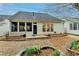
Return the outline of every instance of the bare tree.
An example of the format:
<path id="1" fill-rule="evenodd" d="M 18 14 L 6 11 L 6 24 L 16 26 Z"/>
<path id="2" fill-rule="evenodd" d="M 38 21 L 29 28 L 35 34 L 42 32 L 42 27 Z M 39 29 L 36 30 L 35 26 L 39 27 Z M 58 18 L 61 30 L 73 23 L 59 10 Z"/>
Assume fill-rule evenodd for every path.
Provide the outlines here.
<path id="1" fill-rule="evenodd" d="M 74 5 L 72 6 L 79 10 L 79 3 L 75 3 L 71 4 Z"/>
<path id="2" fill-rule="evenodd" d="M 42 11 L 49 13 L 54 14 L 54 15 L 59 17 L 62 16 L 67 16 L 72 15 L 70 16 L 75 16 L 74 13 L 77 12 L 75 13 L 79 12 L 73 5 L 75 4 L 69 3 L 52 3 L 50 4 L 46 4 L 46 8 Z"/>

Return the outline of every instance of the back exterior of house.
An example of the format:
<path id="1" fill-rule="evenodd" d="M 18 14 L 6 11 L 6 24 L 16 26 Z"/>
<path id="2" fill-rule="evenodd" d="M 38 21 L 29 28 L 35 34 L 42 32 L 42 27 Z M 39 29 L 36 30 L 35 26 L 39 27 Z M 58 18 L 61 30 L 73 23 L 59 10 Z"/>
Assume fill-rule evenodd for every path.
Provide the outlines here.
<path id="1" fill-rule="evenodd" d="M 65 20 L 64 27 L 67 33 L 72 34 L 79 35 L 79 18 L 77 17 L 69 17 L 67 18 L 68 17 L 64 18 Z"/>
<path id="2" fill-rule="evenodd" d="M 13 15 L 8 18 L 6 18 L 2 21 L 0 23 L 2 22 L 6 23 L 0 26 L 0 33 L 1 31 L 0 36 L 7 34 L 8 32 L 10 36 L 16 36 L 25 34 L 28 35 L 43 35 L 44 33 L 44 35 L 56 33 L 64 33 L 64 21 L 61 20 L 57 18 L 45 13 L 41 13 L 27 12 L 17 12 L 17 13 Z"/>

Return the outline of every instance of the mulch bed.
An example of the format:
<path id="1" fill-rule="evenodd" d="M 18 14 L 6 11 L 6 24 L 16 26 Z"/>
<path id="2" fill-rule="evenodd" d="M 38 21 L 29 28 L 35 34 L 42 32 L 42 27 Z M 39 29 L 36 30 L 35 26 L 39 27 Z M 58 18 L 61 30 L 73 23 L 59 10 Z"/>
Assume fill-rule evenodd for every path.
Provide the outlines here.
<path id="1" fill-rule="evenodd" d="M 40 51 L 42 52 L 38 55 L 41 56 L 54 56 L 54 51 L 51 49 L 44 49 Z"/>
<path id="2" fill-rule="evenodd" d="M 69 55 L 67 53 L 67 46 L 68 48 L 72 40 L 73 39 L 67 36 L 63 36 L 61 37 L 52 37 L 52 39 L 50 41 L 53 45 L 54 46 L 57 48 L 59 48 L 63 53 L 64 51 L 65 55 Z"/>
<path id="3" fill-rule="evenodd" d="M 8 36 L 10 37 L 3 36 L 5 37 L 0 40 L 1 41 L 23 41 L 27 39 L 21 36 Z"/>
<path id="4" fill-rule="evenodd" d="M 55 37 L 62 37 L 67 35 L 65 34 L 53 34 L 50 36 Z"/>
<path id="5" fill-rule="evenodd" d="M 41 48 L 39 52 L 40 53 L 33 53 L 32 57 L 33 56 L 54 56 L 54 51 L 55 49 L 51 47 L 43 47 L 45 48 Z M 22 56 L 26 56 L 28 55 L 24 52 L 20 55 Z"/>
<path id="6" fill-rule="evenodd" d="M 54 56 L 54 51 L 51 49 L 44 49 L 39 51 L 41 52 L 39 54 L 35 53 L 31 56 Z M 24 54 L 24 55 L 21 56 L 28 56 Z"/>
<path id="7" fill-rule="evenodd" d="M 34 36 L 30 37 L 32 36 L 28 37 L 28 36 L 25 37 L 21 35 L 22 36 L 2 36 L 0 40 L 1 41 L 22 41 L 26 40 L 30 40 L 34 39 L 32 40 L 37 39 L 50 39 L 52 37 L 46 36 L 40 36 L 38 37 Z"/>
<path id="8" fill-rule="evenodd" d="M 67 50 L 70 56 L 79 56 L 79 48 L 75 49 L 67 48 Z M 77 40 L 78 44 L 79 46 L 79 40 Z"/>
<path id="9" fill-rule="evenodd" d="M 67 48 L 68 54 L 70 56 L 79 56 L 79 49 L 73 49 Z"/>

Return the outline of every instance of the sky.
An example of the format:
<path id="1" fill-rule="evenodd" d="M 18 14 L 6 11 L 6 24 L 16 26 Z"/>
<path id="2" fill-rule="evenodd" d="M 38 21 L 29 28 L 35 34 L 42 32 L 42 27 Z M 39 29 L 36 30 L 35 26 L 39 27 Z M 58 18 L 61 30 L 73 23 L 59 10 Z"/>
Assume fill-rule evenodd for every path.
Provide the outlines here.
<path id="1" fill-rule="evenodd" d="M 42 12 L 40 11 L 44 9 L 46 5 L 44 4 L 31 4 L 25 3 L 27 4 L 21 3 L 9 3 L 7 4 L 0 4 L 0 14 L 6 15 L 10 15 L 14 14 L 19 11 L 23 11 L 36 12 Z"/>
<path id="2" fill-rule="evenodd" d="M 54 15 L 56 16 L 63 17 L 61 16 L 68 17 L 79 17 L 79 10 L 72 6 L 72 4 L 68 3 L 70 4 L 66 3 L 61 3 L 63 4 L 52 4 L 48 5 L 51 7 L 48 8 L 48 12 L 49 10 L 50 12 L 54 17 Z M 53 6 L 53 7 L 52 8 L 52 6 Z"/>
<path id="3" fill-rule="evenodd" d="M 71 16 L 78 17 L 79 15 L 79 10 L 75 9 L 72 5 L 64 4 L 59 4 L 55 3 L 51 4 L 41 3 L 0 3 L 0 15 L 12 15 L 19 11 L 25 11 L 29 12 L 27 11 L 32 12 L 43 12 L 51 14 L 52 16 L 59 17 L 64 17 L 62 16 L 67 17 L 73 17 Z M 69 5 L 67 6 L 63 7 L 65 6 L 63 5 Z"/>

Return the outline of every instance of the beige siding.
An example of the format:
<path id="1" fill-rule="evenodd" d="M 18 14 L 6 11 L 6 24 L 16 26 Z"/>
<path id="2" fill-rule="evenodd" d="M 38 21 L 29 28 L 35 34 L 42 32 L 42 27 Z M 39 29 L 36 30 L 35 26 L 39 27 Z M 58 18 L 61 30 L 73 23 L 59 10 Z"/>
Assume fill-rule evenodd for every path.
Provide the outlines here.
<path id="1" fill-rule="evenodd" d="M 70 30 L 70 23 L 74 23 L 70 21 L 66 21 L 64 25 L 65 29 L 66 27 L 67 33 L 74 34 L 75 34 L 79 35 L 79 30 Z"/>
<path id="2" fill-rule="evenodd" d="M 37 23 L 37 35 L 46 34 L 53 34 L 54 32 L 61 33 L 59 32 L 64 32 L 64 27 L 63 23 L 49 23 L 49 24 L 53 24 L 53 27 L 54 31 L 53 32 L 49 31 L 50 32 L 44 32 L 42 31 L 43 25 L 43 24 L 47 24 L 48 23 Z M 3 35 L 7 33 L 8 32 L 10 32 L 10 35 L 18 35 L 25 34 L 25 32 L 17 32 L 19 31 L 15 32 L 11 32 L 11 25 L 9 21 L 10 20 L 7 20 L 3 21 L 7 23 L 3 26 L 0 26 L 0 35 Z M 33 35 L 33 24 L 32 27 L 32 31 L 28 32 L 26 32 L 26 35 Z"/>
<path id="3" fill-rule="evenodd" d="M 9 31 L 10 33 L 10 28 L 11 30 L 10 25 L 9 19 L 8 21 L 7 19 L 1 22 L 0 23 L 0 36 L 7 34 Z"/>
<path id="4" fill-rule="evenodd" d="M 62 23 L 54 23 L 54 32 L 59 33 L 64 33 L 64 24 Z"/>

